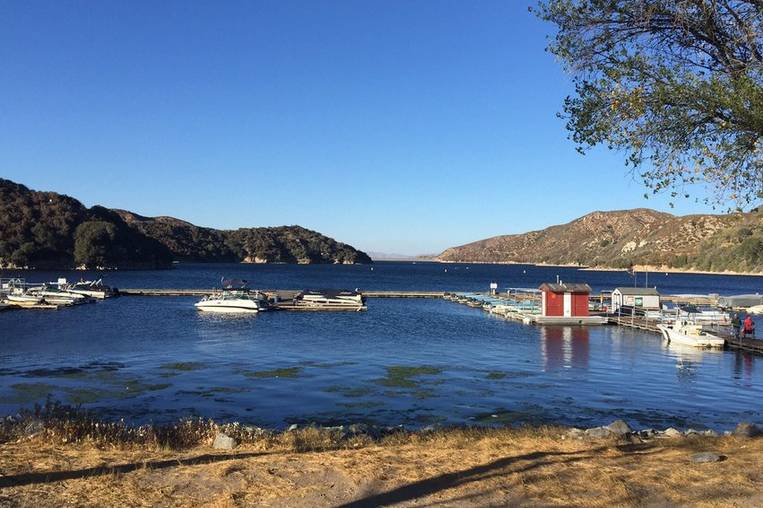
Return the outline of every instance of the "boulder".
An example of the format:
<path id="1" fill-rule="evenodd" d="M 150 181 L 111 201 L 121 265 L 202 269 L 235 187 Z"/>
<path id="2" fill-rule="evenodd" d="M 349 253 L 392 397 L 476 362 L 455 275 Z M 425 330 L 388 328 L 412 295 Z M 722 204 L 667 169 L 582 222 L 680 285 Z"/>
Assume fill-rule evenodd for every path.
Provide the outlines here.
<path id="1" fill-rule="evenodd" d="M 214 440 L 213 445 L 213 449 L 231 450 L 236 447 L 238 443 L 234 438 L 227 435 L 223 433 L 217 433 Z"/>
<path id="2" fill-rule="evenodd" d="M 733 435 L 739 437 L 750 438 L 760 436 L 763 432 L 759 427 L 750 423 L 744 422 L 739 424 L 738 424 L 734 431 L 733 430 Z"/>
<path id="3" fill-rule="evenodd" d="M 609 426 L 604 427 L 614 434 L 619 435 L 624 435 L 629 434 L 633 431 L 626 422 L 620 419 L 613 421 Z"/>
<path id="4" fill-rule="evenodd" d="M 683 434 L 678 430 L 674 428 L 670 427 L 670 428 L 666 429 L 663 433 L 664 436 L 670 438 L 681 437 Z"/>
<path id="5" fill-rule="evenodd" d="M 702 435 L 708 437 L 718 437 L 719 435 L 717 432 L 711 429 L 709 429 L 702 432 Z"/>
<path id="6" fill-rule="evenodd" d="M 606 427 L 596 427 L 585 430 L 586 437 L 594 439 L 602 439 L 611 437 L 614 434 Z"/>
<path id="7" fill-rule="evenodd" d="M 702 452 L 694 454 L 691 458 L 691 461 L 695 463 L 707 463 L 723 461 L 725 457 L 716 453 L 712 452 Z"/>
<path id="8" fill-rule="evenodd" d="M 566 437 L 568 437 L 572 439 L 583 439 L 586 435 L 586 431 L 583 430 L 579 428 L 575 428 L 573 427 L 568 430 L 566 434 Z"/>

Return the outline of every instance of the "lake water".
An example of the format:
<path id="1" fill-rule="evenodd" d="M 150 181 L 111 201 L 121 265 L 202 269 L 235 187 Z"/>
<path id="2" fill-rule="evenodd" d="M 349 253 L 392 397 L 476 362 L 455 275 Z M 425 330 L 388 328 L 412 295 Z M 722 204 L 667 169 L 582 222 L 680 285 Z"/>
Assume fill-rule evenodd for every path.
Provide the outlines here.
<path id="1" fill-rule="evenodd" d="M 590 427 L 623 417 L 633 426 L 729 429 L 741 420 L 763 423 L 763 358 L 729 352 L 682 349 L 665 346 L 659 336 L 611 327 L 537 327 L 506 321 L 448 301 L 415 299 L 371 299 L 364 313 L 303 313 L 275 312 L 243 317 L 205 315 L 194 311 L 194 298 L 124 297 L 57 311 L 0 312 L 0 414 L 9 414 L 49 397 L 96 410 L 106 418 L 123 418 L 134 423 L 171 421 L 183 416 L 201 416 L 278 428 L 294 423 L 336 424 L 358 422 L 419 427 L 431 424 L 482 424 L 556 423 Z M 197 288 L 214 286 L 222 276 L 248 279 L 253 287 L 290 289 L 316 287 L 417 290 L 484 291 L 492 280 L 504 287 L 534 287 L 559 275 L 564 281 L 587 281 L 595 290 L 633 284 L 633 278 L 622 272 L 589 272 L 566 268 L 513 265 L 445 265 L 430 263 L 378 263 L 374 266 L 183 264 L 169 271 L 105 273 L 105 283 L 119 287 Z M 652 273 L 648 281 L 666 293 L 754 293 L 763 290 L 763 278 Z M 32 281 L 53 280 L 60 275 L 76 279 L 84 274 L 34 272 L 22 274 Z"/>

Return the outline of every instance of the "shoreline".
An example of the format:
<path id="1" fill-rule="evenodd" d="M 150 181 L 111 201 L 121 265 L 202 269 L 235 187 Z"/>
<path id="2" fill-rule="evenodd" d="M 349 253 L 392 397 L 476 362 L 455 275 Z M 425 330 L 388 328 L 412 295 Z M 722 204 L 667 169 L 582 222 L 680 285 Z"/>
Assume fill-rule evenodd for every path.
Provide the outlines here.
<path id="1" fill-rule="evenodd" d="M 215 425 L 209 422 L 171 427 L 177 440 L 172 443 L 149 439 L 143 442 L 113 442 L 109 429 L 78 429 L 63 422 L 41 422 L 30 419 L 12 436 L 6 421 L 0 420 L 0 500 L 14 506 L 44 506 L 68 504 L 80 506 L 154 505 L 167 506 L 342 506 L 346 507 L 446 505 L 471 507 L 516 505 L 575 506 L 696 505 L 712 497 L 714 506 L 757 506 L 762 498 L 763 439 L 754 435 L 760 430 L 751 426 L 724 436 L 696 431 L 633 431 L 621 420 L 587 430 L 555 426 L 429 429 L 416 432 L 396 431 L 379 437 L 337 428 L 306 427 L 275 433 L 251 429 L 237 424 Z M 171 438 L 172 432 L 154 437 Z"/>
<path id="2" fill-rule="evenodd" d="M 603 266 L 589 266 L 574 264 L 562 264 L 540 263 L 507 261 L 499 262 L 475 261 L 460 261 L 432 260 L 432 262 L 443 264 L 463 264 L 486 265 L 521 265 L 539 267 L 575 268 L 581 271 L 606 272 L 629 272 L 628 268 L 619 268 Z M 710 271 L 691 269 L 685 269 L 672 267 L 651 265 L 635 265 L 629 270 L 637 272 L 662 273 L 690 274 L 703 275 L 735 276 L 756 277 L 763 277 L 763 272 L 714 271 Z"/>

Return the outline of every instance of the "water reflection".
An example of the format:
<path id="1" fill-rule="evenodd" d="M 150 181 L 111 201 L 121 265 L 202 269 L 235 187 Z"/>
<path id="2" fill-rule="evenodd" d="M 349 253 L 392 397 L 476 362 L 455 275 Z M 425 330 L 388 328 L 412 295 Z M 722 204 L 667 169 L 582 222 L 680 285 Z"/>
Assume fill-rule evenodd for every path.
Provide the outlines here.
<path id="1" fill-rule="evenodd" d="M 752 381 L 754 360 L 752 354 L 742 352 L 738 352 L 735 354 L 734 365 L 734 379 L 742 381 L 744 386 L 749 387 L 753 386 L 753 379 Z"/>
<path id="2" fill-rule="evenodd" d="M 691 346 L 665 341 L 663 341 L 663 347 L 669 355 L 676 359 L 676 372 L 679 383 L 691 383 L 696 376 L 705 354 L 721 353 L 721 350 L 707 350 Z"/>
<path id="3" fill-rule="evenodd" d="M 544 361 L 544 371 L 550 371 L 565 368 L 574 368 L 584 370 L 588 370 L 590 352 L 589 337 L 589 331 L 588 327 L 572 326 L 543 326 L 541 330 L 542 353 Z"/>

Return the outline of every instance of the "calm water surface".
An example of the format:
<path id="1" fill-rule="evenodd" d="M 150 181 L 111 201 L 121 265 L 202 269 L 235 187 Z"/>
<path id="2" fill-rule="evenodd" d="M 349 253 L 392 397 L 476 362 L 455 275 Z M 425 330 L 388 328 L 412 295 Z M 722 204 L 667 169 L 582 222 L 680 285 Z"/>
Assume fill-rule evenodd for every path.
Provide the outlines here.
<path id="1" fill-rule="evenodd" d="M 107 418 L 125 417 L 131 422 L 164 421 L 195 415 L 280 428 L 292 423 L 315 422 L 321 424 L 368 422 L 392 425 L 557 423 L 591 427 L 621 417 L 636 426 L 728 429 L 743 419 L 763 424 L 763 357 L 667 347 L 658 336 L 608 327 L 531 327 L 495 318 L 480 311 L 439 300 L 371 299 L 366 313 L 265 313 L 255 316 L 235 317 L 198 314 L 189 298 L 126 297 L 53 312 L 0 312 L 0 413 L 12 413 L 50 396 L 97 410 Z M 372 272 L 368 266 L 311 266 L 181 265 L 175 270 L 155 272 L 114 272 L 103 275 L 108 284 L 124 287 L 211 287 L 222 276 L 247 278 L 253 286 L 273 288 L 338 287 L 371 289 L 484 290 L 492 279 L 504 286 L 533 286 L 560 275 L 564 280 L 589 282 L 597 290 L 633 284 L 633 278 L 621 272 L 591 272 L 549 267 L 378 263 Z M 744 293 L 760 291 L 763 278 L 650 274 L 650 283 L 669 293 Z M 49 280 L 63 274 L 77 279 L 81 274 L 26 273 L 30 280 Z"/>

